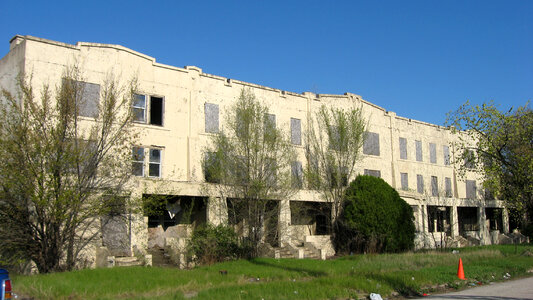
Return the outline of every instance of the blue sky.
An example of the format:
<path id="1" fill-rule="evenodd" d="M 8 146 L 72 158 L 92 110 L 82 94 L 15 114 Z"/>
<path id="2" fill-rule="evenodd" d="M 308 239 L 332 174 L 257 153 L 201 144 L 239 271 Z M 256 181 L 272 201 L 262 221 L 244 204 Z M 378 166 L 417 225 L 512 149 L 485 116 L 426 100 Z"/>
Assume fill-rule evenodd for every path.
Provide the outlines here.
<path id="1" fill-rule="evenodd" d="M 70 43 L 80 41 L 119 44 L 156 58 L 158 62 L 177 66 L 194 65 L 201 67 L 204 72 L 299 93 L 306 91 L 327 94 L 354 93 L 401 116 L 438 124 L 444 123 L 446 113 L 467 100 L 476 103 L 492 100 L 501 105 L 502 110 L 523 105 L 533 98 L 533 1 L 429 1 L 241 1 L 16 1 L 0 0 L 0 58 L 9 51 L 9 39 L 16 34 L 29 35 Z"/>

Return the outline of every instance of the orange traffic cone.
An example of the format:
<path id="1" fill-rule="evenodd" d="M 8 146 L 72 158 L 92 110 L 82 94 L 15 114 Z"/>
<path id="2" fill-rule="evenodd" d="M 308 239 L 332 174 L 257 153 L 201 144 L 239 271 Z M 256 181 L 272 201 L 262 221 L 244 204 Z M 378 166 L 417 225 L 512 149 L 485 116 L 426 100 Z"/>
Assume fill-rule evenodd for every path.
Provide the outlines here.
<path id="1" fill-rule="evenodd" d="M 460 257 L 459 262 L 457 274 L 457 277 L 462 280 L 466 280 L 465 278 L 463 266 L 462 260 Z"/>

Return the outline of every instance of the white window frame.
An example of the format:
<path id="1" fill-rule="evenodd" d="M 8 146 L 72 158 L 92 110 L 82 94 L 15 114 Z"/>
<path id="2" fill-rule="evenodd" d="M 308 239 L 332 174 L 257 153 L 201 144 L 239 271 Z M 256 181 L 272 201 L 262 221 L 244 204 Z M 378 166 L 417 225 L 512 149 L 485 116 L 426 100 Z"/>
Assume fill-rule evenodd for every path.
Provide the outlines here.
<path id="1" fill-rule="evenodd" d="M 143 157 L 142 155 L 142 160 L 134 160 L 135 156 L 132 157 L 132 170 L 133 168 L 133 164 L 142 164 L 142 175 L 138 175 L 132 174 L 135 176 L 140 177 L 157 178 L 161 178 L 162 170 L 163 152 L 163 148 L 156 147 L 152 147 L 134 146 L 132 150 L 132 156 L 135 149 L 142 149 Z M 150 175 L 150 166 L 157 165 L 158 167 L 158 175 Z M 152 151 L 159 151 L 159 161 L 152 161 Z"/>

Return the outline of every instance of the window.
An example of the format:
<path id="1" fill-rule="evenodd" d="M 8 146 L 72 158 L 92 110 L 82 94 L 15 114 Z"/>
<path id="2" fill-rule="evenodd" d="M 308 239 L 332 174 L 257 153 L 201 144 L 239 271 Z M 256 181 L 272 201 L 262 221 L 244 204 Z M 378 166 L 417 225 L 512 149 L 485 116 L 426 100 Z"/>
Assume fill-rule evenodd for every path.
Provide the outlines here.
<path id="1" fill-rule="evenodd" d="M 291 143 L 295 145 L 301 145 L 301 121 L 300 119 L 292 118 L 290 120 L 291 139 Z"/>
<path id="2" fill-rule="evenodd" d="M 447 177 L 445 179 L 445 196 L 449 198 L 452 197 L 452 189 L 451 178 Z"/>
<path id="3" fill-rule="evenodd" d="M 208 133 L 218 133 L 219 131 L 219 106 L 216 104 L 209 103 L 205 103 L 204 107 L 205 125 L 205 132 Z"/>
<path id="4" fill-rule="evenodd" d="M 431 176 L 431 184 L 432 196 L 437 197 L 439 196 L 438 183 L 438 177 L 436 176 Z"/>
<path id="5" fill-rule="evenodd" d="M 206 182 L 213 183 L 220 183 L 219 173 L 220 171 L 220 161 L 217 157 L 217 154 L 214 152 L 206 152 L 205 155 L 203 163 L 204 178 Z"/>
<path id="6" fill-rule="evenodd" d="M 80 116 L 95 118 L 98 116 L 99 110 L 100 86 L 99 84 L 90 83 L 81 81 L 77 81 L 65 78 L 62 84 L 63 84 L 62 88 L 67 89 L 68 92 L 74 93 L 74 97 L 77 103 L 77 115 Z"/>
<path id="7" fill-rule="evenodd" d="M 474 180 L 466 180 L 466 198 L 469 199 L 476 199 L 477 192 L 476 181 Z"/>
<path id="8" fill-rule="evenodd" d="M 404 190 L 408 190 L 408 173 L 400 173 L 401 177 L 401 189 Z"/>
<path id="9" fill-rule="evenodd" d="M 159 149 L 149 149 L 149 177 L 160 177 L 161 165 L 161 150 Z"/>
<path id="10" fill-rule="evenodd" d="M 429 143 L 430 155 L 430 163 L 436 164 L 437 162 L 436 148 L 436 144 L 434 143 Z"/>
<path id="11" fill-rule="evenodd" d="M 416 155 L 416 161 L 420 161 L 421 162 L 423 161 L 422 148 L 422 142 L 417 140 L 415 141 Z"/>
<path id="12" fill-rule="evenodd" d="M 138 176 L 146 176 L 145 167 L 145 151 L 148 151 L 148 177 L 161 177 L 161 154 L 162 150 L 153 148 L 133 147 L 132 156 L 132 171 L 133 175 Z"/>
<path id="13" fill-rule="evenodd" d="M 270 130 L 275 129 L 276 127 L 276 115 L 274 114 L 266 113 L 264 117 L 264 131 L 267 132 Z"/>
<path id="14" fill-rule="evenodd" d="M 423 176 L 419 174 L 417 176 L 417 192 L 421 194 L 425 193 L 424 192 L 424 183 Z"/>
<path id="15" fill-rule="evenodd" d="M 141 123 L 146 123 L 152 125 L 163 126 L 163 98 L 161 97 L 141 95 L 142 94 L 135 94 L 134 96 L 132 108 L 133 110 L 133 121 Z M 147 98 L 150 100 L 147 102 Z"/>
<path id="16" fill-rule="evenodd" d="M 404 138 L 400 137 L 399 139 L 400 155 L 400 159 L 407 159 L 407 142 L 406 138 Z"/>
<path id="17" fill-rule="evenodd" d="M 140 147 L 134 147 L 133 150 L 132 167 L 132 171 L 133 175 L 138 176 L 144 176 L 144 148 Z"/>
<path id="18" fill-rule="evenodd" d="M 473 151 L 471 150 L 465 150 L 464 154 L 464 163 L 466 168 L 473 169 L 475 166 L 475 155 Z"/>
<path id="19" fill-rule="evenodd" d="M 377 133 L 370 132 L 366 132 L 363 147 L 363 153 L 369 155 L 373 155 L 378 156 L 380 155 L 380 151 L 379 134 Z"/>
<path id="20" fill-rule="evenodd" d="M 344 167 L 340 169 L 338 167 L 334 167 L 330 166 L 329 168 L 328 166 L 329 173 L 328 171 L 329 177 L 330 187 L 335 188 L 336 188 L 349 185 L 348 184 L 348 171 L 346 167 Z"/>
<path id="21" fill-rule="evenodd" d="M 302 163 L 299 161 L 293 161 L 291 164 L 291 182 L 293 187 L 296 188 L 301 189 L 303 185 L 303 174 Z"/>
<path id="22" fill-rule="evenodd" d="M 381 174 L 380 170 L 376 170 L 364 169 L 364 175 L 367 175 L 376 177 L 381 178 Z"/>
<path id="23" fill-rule="evenodd" d="M 446 145 L 444 145 L 443 148 L 444 164 L 445 165 L 450 165 L 450 158 L 449 147 Z"/>

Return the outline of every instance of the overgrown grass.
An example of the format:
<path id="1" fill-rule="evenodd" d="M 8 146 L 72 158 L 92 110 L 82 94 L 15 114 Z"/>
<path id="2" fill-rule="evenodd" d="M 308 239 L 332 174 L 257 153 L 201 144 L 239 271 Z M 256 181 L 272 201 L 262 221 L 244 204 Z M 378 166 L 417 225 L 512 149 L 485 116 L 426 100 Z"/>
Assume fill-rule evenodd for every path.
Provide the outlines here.
<path id="1" fill-rule="evenodd" d="M 451 250 L 446 252 L 434 252 L 373 255 L 355 255 L 326 261 L 285 259 L 281 260 L 262 258 L 221 263 L 207 267 L 199 267 L 192 270 L 180 270 L 171 268 L 131 267 L 123 268 L 82 270 L 70 272 L 30 276 L 14 276 L 13 281 L 14 292 L 39 299 L 183 299 L 187 298 L 210 299 L 311 299 L 362 298 L 372 292 L 388 295 L 394 292 L 404 295 L 415 295 L 436 289 L 451 288 L 460 288 L 471 282 L 485 283 L 502 280 L 505 273 L 509 273 L 513 277 L 525 276 L 533 267 L 533 258 L 522 253 L 533 252 L 533 246 L 506 246 L 502 245 L 459 249 L 460 254 L 452 254 Z M 459 256 L 463 261 L 467 281 L 461 281 L 456 278 L 457 266 Z M 219 270 L 227 270 L 227 275 L 220 274 Z"/>

